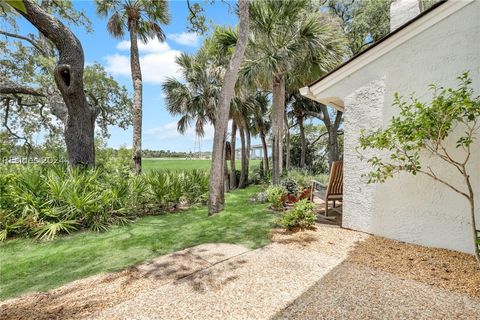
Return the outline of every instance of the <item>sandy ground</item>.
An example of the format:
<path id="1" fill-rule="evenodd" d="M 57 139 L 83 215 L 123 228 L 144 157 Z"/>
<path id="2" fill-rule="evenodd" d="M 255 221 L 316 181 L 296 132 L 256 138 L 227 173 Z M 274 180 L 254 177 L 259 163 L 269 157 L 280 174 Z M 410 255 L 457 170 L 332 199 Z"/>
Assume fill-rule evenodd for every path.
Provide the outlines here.
<path id="1" fill-rule="evenodd" d="M 157 258 L 153 261 L 116 273 L 100 275 L 77 281 L 46 293 L 30 294 L 0 303 L 0 319 L 7 319 L 268 319 L 480 319 L 480 273 L 472 256 L 447 250 L 431 249 L 376 237 L 332 226 L 318 225 L 315 231 L 288 233 L 277 230 L 272 235 L 272 243 L 263 248 L 252 250 L 233 244 L 206 244 Z"/>

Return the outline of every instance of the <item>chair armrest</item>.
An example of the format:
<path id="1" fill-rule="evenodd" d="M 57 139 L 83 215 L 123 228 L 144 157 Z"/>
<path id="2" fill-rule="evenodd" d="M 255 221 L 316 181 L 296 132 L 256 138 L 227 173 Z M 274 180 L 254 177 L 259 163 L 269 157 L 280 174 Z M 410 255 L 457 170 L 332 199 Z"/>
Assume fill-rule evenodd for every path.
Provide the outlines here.
<path id="1" fill-rule="evenodd" d="M 311 180 L 312 185 L 312 189 L 315 189 L 316 184 L 317 185 L 321 187 L 322 188 L 326 189 L 327 187 L 327 186 L 318 181 L 314 180 Z"/>

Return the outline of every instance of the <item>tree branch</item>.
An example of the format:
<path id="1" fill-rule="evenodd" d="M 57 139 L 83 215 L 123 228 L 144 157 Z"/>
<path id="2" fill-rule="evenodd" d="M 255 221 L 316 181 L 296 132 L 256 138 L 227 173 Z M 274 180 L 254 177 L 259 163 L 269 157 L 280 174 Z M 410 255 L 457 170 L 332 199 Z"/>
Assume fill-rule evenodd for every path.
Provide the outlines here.
<path id="1" fill-rule="evenodd" d="M 318 142 L 321 138 L 329 133 L 328 131 L 326 132 L 325 132 L 321 134 L 311 143 L 309 144 L 312 146 Z"/>
<path id="2" fill-rule="evenodd" d="M 46 95 L 41 92 L 40 92 L 33 88 L 28 87 L 15 84 L 8 84 L 4 85 L 0 85 L 0 93 L 5 94 L 25 94 L 40 97 L 46 97 Z"/>
<path id="3" fill-rule="evenodd" d="M 444 146 L 441 147 L 443 150 L 445 154 L 442 154 L 438 152 L 438 150 L 427 144 L 425 144 L 425 148 L 433 154 L 438 156 L 439 158 L 448 163 L 452 165 L 462 174 L 463 174 L 460 163 L 458 163 L 451 158 L 443 147 Z"/>
<path id="4" fill-rule="evenodd" d="M 3 99 L 3 100 L 5 104 L 5 110 L 3 122 L 3 125 L 6 129 L 8 133 L 16 139 L 20 140 L 24 140 L 24 145 L 28 147 L 30 151 L 34 149 L 26 137 L 24 137 L 20 136 L 16 133 L 12 131 L 8 124 L 9 113 L 10 109 L 10 104 L 11 98 L 8 98 L 8 97 Z"/>
<path id="5" fill-rule="evenodd" d="M 20 39 L 28 42 L 39 51 L 42 55 L 47 56 L 46 52 L 42 49 L 38 43 L 32 39 L 28 38 L 28 37 L 12 33 L 1 30 L 0 29 L 0 34 L 10 37 Z"/>
<path id="6" fill-rule="evenodd" d="M 422 173 L 428 176 L 441 183 L 450 188 L 459 194 L 470 200 L 469 195 L 453 186 L 449 183 L 438 177 L 433 171 L 430 167 L 428 167 L 429 171 L 429 172 L 422 170 L 418 170 L 418 172 Z"/>
<path id="7" fill-rule="evenodd" d="M 341 123 L 343 112 L 337 110 L 336 112 L 336 116 L 334 122 L 334 129 L 335 131 L 338 130 L 339 127 Z"/>

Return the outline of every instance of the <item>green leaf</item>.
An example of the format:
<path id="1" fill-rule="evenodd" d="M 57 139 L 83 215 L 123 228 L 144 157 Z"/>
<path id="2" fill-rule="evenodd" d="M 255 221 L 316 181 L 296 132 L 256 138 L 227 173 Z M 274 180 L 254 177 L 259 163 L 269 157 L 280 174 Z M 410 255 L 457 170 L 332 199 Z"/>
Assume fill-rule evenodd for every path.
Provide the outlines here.
<path id="1" fill-rule="evenodd" d="M 2 241 L 6 240 L 8 234 L 8 230 L 6 229 L 2 229 L 4 230 L 0 230 L 0 241 Z"/>
<path id="2" fill-rule="evenodd" d="M 5 2 L 15 9 L 24 13 L 28 12 L 27 11 L 23 2 L 23 0 L 5 0 Z"/>

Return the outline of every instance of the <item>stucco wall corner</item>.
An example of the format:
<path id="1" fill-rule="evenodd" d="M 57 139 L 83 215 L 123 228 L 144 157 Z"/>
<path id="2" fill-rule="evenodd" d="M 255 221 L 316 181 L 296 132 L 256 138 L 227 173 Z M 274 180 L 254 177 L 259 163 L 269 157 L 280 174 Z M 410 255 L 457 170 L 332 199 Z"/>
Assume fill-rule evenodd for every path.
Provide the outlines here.
<path id="1" fill-rule="evenodd" d="M 345 116 L 344 129 L 345 133 L 344 154 L 344 197 L 343 220 L 343 227 L 368 232 L 373 232 L 372 228 L 375 212 L 375 191 L 377 186 L 374 184 L 367 184 L 364 175 L 370 171 L 370 166 L 364 161 L 360 161 L 360 156 L 369 157 L 373 155 L 375 151 L 371 150 L 367 150 L 360 155 L 357 149 L 359 140 L 362 130 L 373 130 L 382 126 L 383 120 L 383 112 L 385 96 L 386 78 L 382 77 L 381 79 L 375 80 L 356 90 L 344 99 L 345 109 Z"/>

